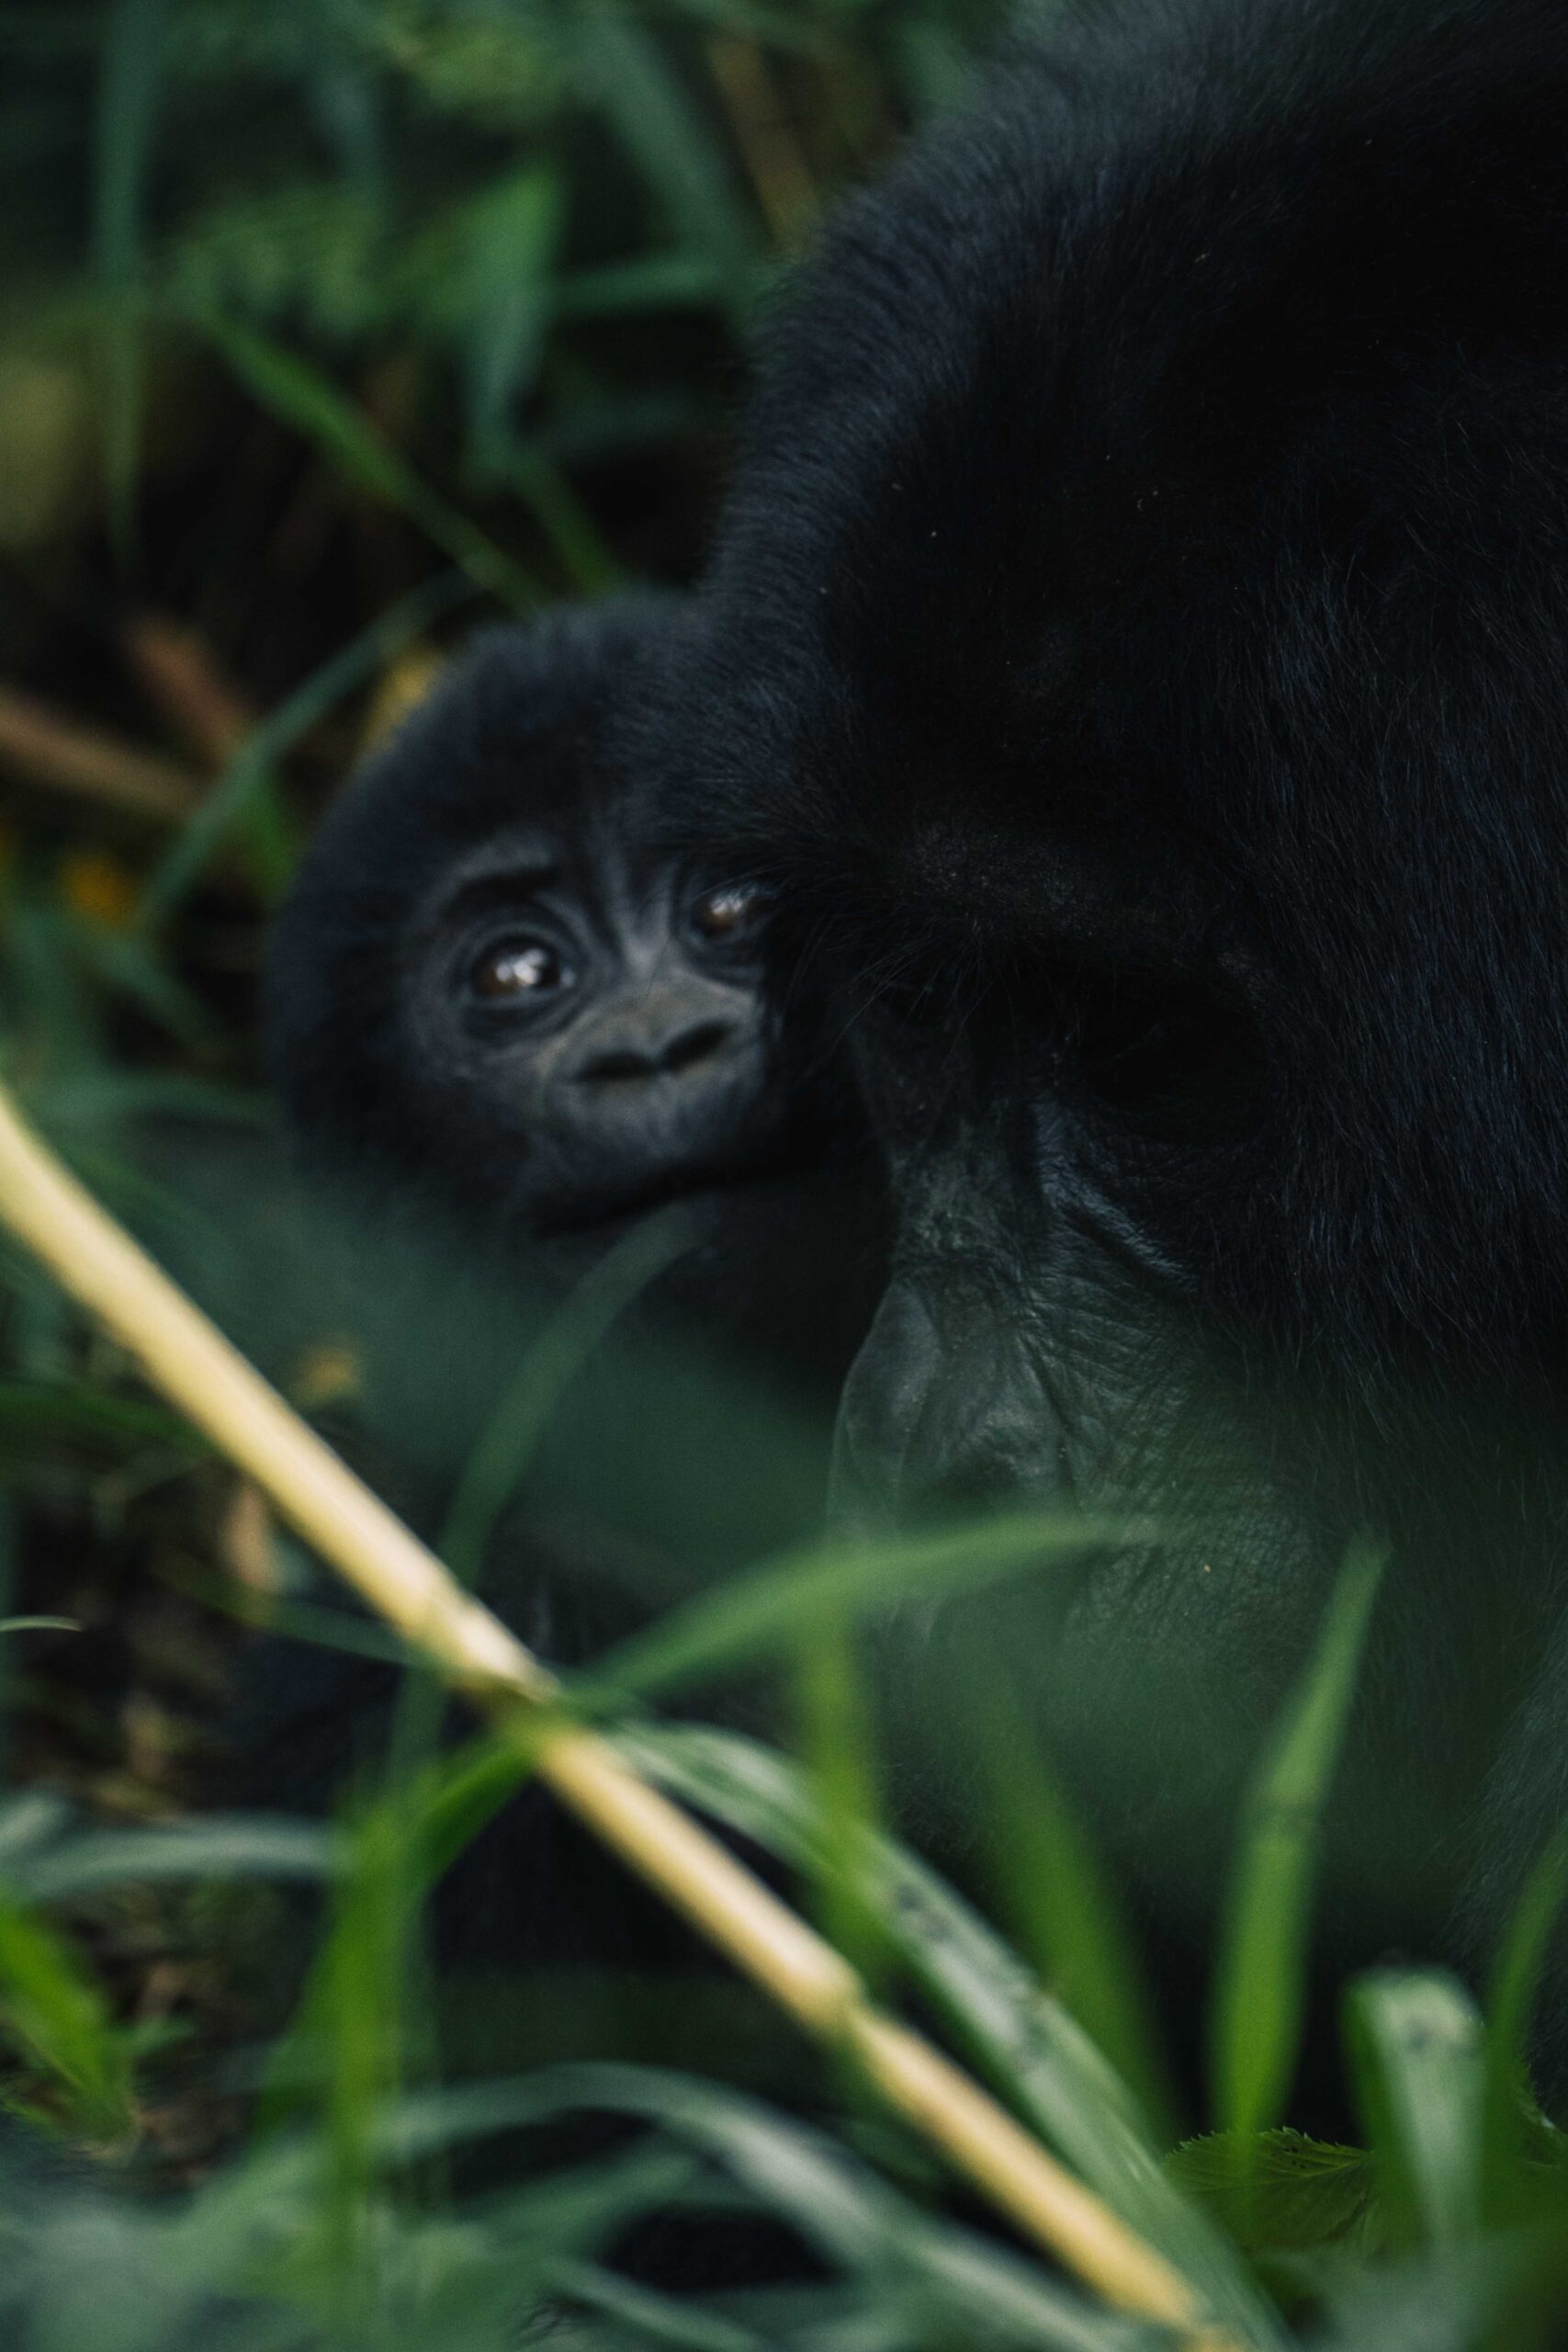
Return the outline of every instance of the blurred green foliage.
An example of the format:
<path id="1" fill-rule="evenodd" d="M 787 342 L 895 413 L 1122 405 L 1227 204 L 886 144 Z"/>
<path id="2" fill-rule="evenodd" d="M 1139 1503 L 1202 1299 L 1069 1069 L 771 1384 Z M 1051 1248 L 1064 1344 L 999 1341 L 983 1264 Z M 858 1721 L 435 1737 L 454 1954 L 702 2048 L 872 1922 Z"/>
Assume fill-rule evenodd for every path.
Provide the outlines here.
<path id="1" fill-rule="evenodd" d="M 996 0 L 107 0 L 0 6 L 0 1038 L 6 1073 L 83 1170 L 281 1373 L 329 1333 L 265 1311 L 286 1219 L 258 1069 L 254 995 L 267 915 L 321 808 L 367 738 L 423 688 L 448 642 L 480 619 L 641 576 L 679 581 L 697 568 L 720 485 L 749 322 L 825 198 L 876 164 L 916 114 L 955 96 Z M 222 1480 L 186 1476 L 191 1449 L 152 1427 L 114 1350 L 83 1339 L 47 1286 L 0 1247 L 0 1346 L 12 1380 L 0 1433 L 0 1580 L 70 1597 L 134 1684 L 140 1619 L 125 1601 L 148 1572 L 210 1556 Z M 53 1765 L 112 1772 L 124 1740 L 69 1687 L 25 1677 Z"/>
<path id="2" fill-rule="evenodd" d="M 258 1083 L 253 994 L 266 911 L 344 767 L 477 616 L 697 568 L 722 481 L 747 330 L 827 196 L 876 166 L 912 119 L 960 94 L 992 0 L 8 0 L 0 23 L 0 1052 L 34 1111 L 87 1175 L 310 1409 L 467 1459 L 447 1497 L 454 1547 L 473 1566 L 619 1299 L 615 1278 L 520 1355 L 437 1268 L 446 1333 L 358 1358 L 302 1250 Z M 0 1805 L 0 2098 L 75 2154 L 51 2165 L 0 2135 L 0 2331 L 51 2352 L 377 2346 L 485 2352 L 542 2339 L 582 2352 L 982 2352 L 987 2346 L 1134 2352 L 1159 2340 L 944 2211 L 933 2162 L 842 2081 L 813 2082 L 838 2128 L 810 2129 L 739 2085 L 800 2089 L 796 2046 L 721 1984 L 601 1988 L 588 1971 L 527 1988 L 528 2059 L 582 2057 L 497 2080 L 490 2006 L 435 2019 L 423 1911 L 433 1881 L 524 1777 L 517 1749 L 489 1736 L 442 1753 L 423 1677 L 411 1674 L 387 1776 L 333 1825 L 214 1812 L 215 1733 L 237 1636 L 212 1597 L 232 1575 L 301 1637 L 395 1657 L 371 1629 L 308 1597 L 307 1567 L 232 1479 L 10 1249 L 0 1246 L 0 1682 L 14 1788 Z M 1243 1808 L 1214 1983 L 1208 2132 L 1176 2147 L 1174 2073 L 1115 1885 L 1020 1726 L 976 1724 L 986 1874 L 1029 1960 L 886 1832 L 858 1623 L 1038 1563 L 1044 1531 L 1012 1520 L 855 1560 L 805 1542 L 713 1587 L 797 1507 L 787 1435 L 737 1409 L 689 1455 L 670 1436 L 709 1408 L 662 1365 L 654 1384 L 588 1383 L 574 1408 L 592 1500 L 636 1533 L 630 1569 L 668 1609 L 581 1691 L 649 1776 L 767 1851 L 892 2001 L 912 1999 L 1063 2158 L 1188 2274 L 1244 2347 L 1304 2335 L 1328 2352 L 1550 2352 L 1568 2323 L 1568 2165 L 1528 2095 L 1522 2053 L 1564 1853 L 1542 1859 L 1485 2004 L 1427 1970 L 1383 1970 L 1353 1990 L 1347 2062 L 1365 2145 L 1315 2143 L 1285 2127 L 1302 2035 L 1316 1850 L 1374 1568 L 1354 1560 Z M 799 2284 L 675 2303 L 615 2267 L 628 2226 L 691 2209 L 782 2221 L 814 2264 Z M 780 1681 L 801 1754 L 643 1713 L 649 1696 L 742 1668 Z M 641 2119 L 645 2132 L 584 2161 L 472 2175 L 474 2148 L 584 2109 Z M 300 1939 L 278 1888 L 301 1882 L 328 1894 L 297 2005 L 278 2033 L 276 1951 Z M 555 1472 L 548 1540 L 581 1548 L 581 1493 Z M 371 1286 L 390 1329 L 408 1309 L 391 1283 Z"/>
<path id="3" fill-rule="evenodd" d="M 735 386 L 736 337 L 827 193 L 875 164 L 913 114 L 955 96 L 993 0 L 832 0 L 779 7 L 729 0 L 116 0 L 103 7 L 13 6 L 1 17 L 0 547 L 34 561 L 107 497 L 128 559 L 161 483 L 246 436 L 220 378 L 240 345 L 271 362 L 239 369 L 258 406 L 325 442 L 326 476 L 310 482 L 318 534 L 366 491 L 406 507 L 408 484 L 485 513 L 553 591 L 600 587 L 619 570 L 694 552 L 694 522 L 620 513 L 605 469 L 656 458 L 689 493 L 694 450 L 722 427 Z M 367 472 L 350 445 L 356 433 L 398 454 Z M 213 554 L 236 526 L 216 514 Z"/>
<path id="4" fill-rule="evenodd" d="M 827 196 L 875 165 L 914 116 L 957 95 L 997 0 L 107 0 L 0 8 L 0 842 L 6 1031 L 14 1069 L 66 1091 L 66 1114 L 137 1072 L 226 1084 L 253 1078 L 253 995 L 262 922 L 321 804 L 367 736 L 419 690 L 444 639 L 481 617 L 639 577 L 686 578 L 699 564 L 722 479 L 748 325 Z"/>

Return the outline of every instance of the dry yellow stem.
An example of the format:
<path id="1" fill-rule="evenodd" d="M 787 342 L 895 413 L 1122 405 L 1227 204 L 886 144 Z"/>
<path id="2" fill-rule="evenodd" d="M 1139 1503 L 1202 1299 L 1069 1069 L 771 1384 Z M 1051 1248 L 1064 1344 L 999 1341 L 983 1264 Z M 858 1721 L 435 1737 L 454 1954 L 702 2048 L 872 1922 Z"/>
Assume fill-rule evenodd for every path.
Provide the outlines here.
<path id="1" fill-rule="evenodd" d="M 187 819 L 202 798 L 202 780 L 175 763 L 132 746 L 60 713 L 9 685 L 0 692 L 0 765 L 28 781 L 73 794 L 158 823 L 178 823 Z"/>
<path id="2" fill-rule="evenodd" d="M 529 1740 L 538 1771 L 562 1800 L 739 1967 L 813 2034 L 851 2050 L 885 2097 L 1026 2233 L 1115 2307 L 1190 2332 L 1201 2321 L 1191 2285 L 1033 2139 L 991 2096 L 920 2036 L 874 2007 L 847 1962 L 685 1813 L 642 1780 L 601 1736 L 547 1712 L 559 1686 L 531 1654 L 350 1471 L 64 1168 L 21 1118 L 0 1088 L 0 1215 L 76 1299 L 140 1359 L 151 1379 L 265 1492 L 286 1519 L 408 1640 L 486 1705 L 513 1709 L 519 1700 L 546 1710 Z"/>

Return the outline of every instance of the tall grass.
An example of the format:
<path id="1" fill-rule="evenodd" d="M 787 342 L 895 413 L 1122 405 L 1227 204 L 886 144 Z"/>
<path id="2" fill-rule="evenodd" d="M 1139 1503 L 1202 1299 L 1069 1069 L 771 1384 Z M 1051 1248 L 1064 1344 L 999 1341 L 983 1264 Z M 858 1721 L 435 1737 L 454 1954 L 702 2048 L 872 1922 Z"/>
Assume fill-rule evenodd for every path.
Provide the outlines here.
<path id="1" fill-rule="evenodd" d="M 1484 1999 L 1415 1961 L 1348 1988 L 1344 2060 L 1359 2126 L 1332 2143 L 1292 2131 L 1323 1822 L 1374 1574 L 1353 1557 L 1239 1808 L 1207 2015 L 1209 2107 L 1194 2097 L 1115 1871 L 1030 1727 L 972 1705 L 973 1871 L 1010 1938 L 893 1833 L 901 1792 L 873 1667 L 886 1632 L 942 1600 L 972 1612 L 1090 1530 L 1005 1520 L 840 1557 L 801 1534 L 798 1432 L 671 1363 L 640 1381 L 613 1360 L 614 1311 L 644 1270 L 621 1264 L 564 1320 L 490 1333 L 446 1270 L 413 1350 L 394 1269 L 353 1306 L 327 1280 L 265 1130 L 251 998 L 265 916 L 342 767 L 472 618 L 691 568 L 702 543 L 744 333 L 821 202 L 961 87 L 987 0 L 59 0 L 0 13 L 0 1027 L 6 1074 L 85 1173 L 294 1395 L 400 1476 L 441 1485 L 451 1556 L 473 1577 L 494 1544 L 636 1598 L 637 1624 L 572 1682 L 572 1700 L 645 1773 L 747 1845 L 894 2005 L 941 2036 L 1066 2166 L 1188 2280 L 1234 2345 L 1543 2352 L 1568 2333 L 1568 2171 L 1527 2076 L 1535 1982 L 1565 1876 L 1561 1845 L 1541 1857 Z M 440 1892 L 527 1786 L 516 1745 L 485 1732 L 452 1745 L 420 1664 L 322 1591 L 310 1559 L 18 1251 L 0 1244 L 0 1678 L 11 1779 L 0 1812 L 2 2340 L 62 2352 L 356 2346 L 865 2352 L 1022 2346 L 1122 2352 L 1158 2341 L 981 2221 L 928 2148 L 719 1974 L 585 1962 L 523 1970 L 507 2001 L 438 1967 Z M 215 1804 L 215 1724 L 253 1665 L 237 1616 L 377 1662 L 400 1688 L 391 1736 L 324 1819 Z M 723 2240 L 777 2227 L 795 2257 L 779 2283 L 676 2295 L 647 2247 L 705 2216 Z M 720 1684 L 744 1694 L 722 1726 L 700 1713 Z"/>

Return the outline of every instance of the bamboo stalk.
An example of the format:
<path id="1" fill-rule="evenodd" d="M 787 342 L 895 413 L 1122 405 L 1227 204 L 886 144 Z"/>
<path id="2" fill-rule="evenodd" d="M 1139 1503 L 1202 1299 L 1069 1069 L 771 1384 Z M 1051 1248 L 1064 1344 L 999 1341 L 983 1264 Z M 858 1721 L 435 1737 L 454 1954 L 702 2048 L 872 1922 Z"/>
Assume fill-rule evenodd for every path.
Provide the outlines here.
<path id="1" fill-rule="evenodd" d="M 538 1772 L 563 1802 L 726 1955 L 812 2034 L 851 2051 L 887 2100 L 1028 2235 L 1113 2306 L 1184 2331 L 1209 2352 L 1222 2352 L 1222 2337 L 1205 2328 L 1191 2284 L 1069 2172 L 963 2070 L 914 2031 L 874 2007 L 850 1964 L 697 1823 L 638 1776 L 604 1737 L 551 1711 L 560 1686 L 533 1656 L 364 1485 L 82 1186 L 23 1120 L 0 1087 L 0 1217 L 143 1365 L 152 1383 L 180 1408 L 383 1617 L 489 1711 L 530 1710 L 529 1745 Z"/>

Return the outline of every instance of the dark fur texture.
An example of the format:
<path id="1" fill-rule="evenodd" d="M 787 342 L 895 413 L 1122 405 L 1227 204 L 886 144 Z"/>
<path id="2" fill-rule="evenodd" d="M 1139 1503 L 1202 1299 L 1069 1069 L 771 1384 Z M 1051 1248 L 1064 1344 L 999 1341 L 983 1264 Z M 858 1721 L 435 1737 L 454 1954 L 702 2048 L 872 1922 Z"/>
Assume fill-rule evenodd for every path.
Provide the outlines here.
<path id="1" fill-rule="evenodd" d="M 841 215 L 770 341 L 716 580 L 732 615 L 722 724 L 700 745 L 738 850 L 802 888 L 855 874 L 857 911 L 936 883 L 959 936 L 1059 933 L 1069 884 L 1035 852 L 1060 835 L 1137 887 L 1181 844 L 1188 899 L 1168 918 L 1211 934 L 1280 1020 L 1269 1188 L 1213 1203 L 1207 1273 L 1247 1306 L 1363 1349 L 1404 1334 L 1513 1363 L 1558 1350 L 1568 1297 L 1564 815 L 1568 705 L 1560 654 L 1567 524 L 1568 21 L 1554 6 L 1237 4 L 1110 7 L 1004 65 L 980 114 L 947 128 Z"/>
<path id="2" fill-rule="evenodd" d="M 803 993 L 768 974 L 761 944 L 695 941 L 684 926 L 688 905 L 707 887 L 698 849 L 677 859 L 666 845 L 667 824 L 618 729 L 690 633 L 683 600 L 646 595 L 480 633 L 433 693 L 351 782 L 322 828 L 275 930 L 267 979 L 272 1060 L 293 1134 L 312 1173 L 408 1216 L 444 1215 L 476 1246 L 511 1250 L 550 1282 L 580 1272 L 650 1208 L 679 1202 L 686 1251 L 658 1295 L 694 1336 L 833 1397 L 875 1301 L 878 1268 L 876 1180 L 844 1084 Z M 513 868 L 519 842 L 548 843 L 558 867 L 540 895 L 541 921 L 581 946 L 581 982 L 553 1014 L 456 1002 L 473 940 L 534 923 Z M 671 1037 L 722 1038 L 666 1078 L 623 1071 Z"/>
<path id="3" fill-rule="evenodd" d="M 873 1315 L 883 1275 L 883 1197 L 864 1135 L 805 997 L 757 956 L 704 957 L 674 928 L 690 890 L 706 887 L 699 851 L 671 860 L 666 821 L 619 727 L 692 626 L 683 601 L 644 596 L 481 633 L 346 789 L 322 828 L 274 933 L 269 977 L 271 1042 L 279 1091 L 309 1176 L 349 1227 L 322 1250 L 324 1272 L 347 1255 L 346 1316 L 363 1367 L 355 1433 L 405 1514 L 439 1539 L 457 1478 L 538 1340 L 542 1317 L 653 1208 L 672 1210 L 682 1251 L 570 1383 L 528 1466 L 527 1498 L 495 1530 L 482 1573 L 485 1595 L 547 1657 L 575 1667 L 647 1618 L 661 1558 L 700 1576 L 803 1536 L 819 1523 L 829 1419 L 843 1374 Z M 455 882 L 480 879 L 484 926 L 513 927 L 515 844 L 543 835 L 558 854 L 548 888 L 581 937 L 585 1009 L 608 991 L 615 934 L 636 928 L 647 960 L 622 991 L 634 1026 L 684 969 L 700 992 L 716 974 L 751 1023 L 756 1047 L 717 1104 L 728 1125 L 693 1153 L 675 1126 L 642 1136 L 637 1081 L 611 1085 L 601 1165 L 586 1165 L 577 1198 L 540 1190 L 547 1140 L 529 1128 L 529 1026 L 492 1054 L 431 1012 L 453 968 L 440 944 Z M 471 1846 L 441 1890 L 436 1915 L 446 1958 L 514 1969 L 652 1962 L 686 1944 L 539 1790 L 527 1791 Z M 397 1678 L 377 1665 L 273 1641 L 250 1663 L 237 1737 L 249 1801 L 288 1808 L 328 1803 L 383 1730 Z M 620 1182 L 626 1146 L 636 1152 L 637 1191 Z"/>
<path id="4" fill-rule="evenodd" d="M 1559 1602 L 1568 1201 L 1568 14 L 1540 0 L 1126 0 L 1020 42 L 969 117 L 941 129 L 840 214 L 772 331 L 686 699 L 704 719 L 681 785 L 736 872 L 765 876 L 823 943 L 894 1170 L 901 1228 L 894 1286 L 845 1409 L 846 1491 L 857 1510 L 929 1491 L 1077 1493 L 1193 1510 L 1200 1537 L 1089 1577 L 1047 1651 L 1056 1707 L 1099 1785 L 1134 1723 L 1184 1723 L 1205 1759 L 1254 1740 L 1304 1650 L 1346 1537 L 1369 1518 L 1394 1544 L 1347 1786 L 1407 1817 L 1403 1842 L 1449 1896 L 1471 1850 L 1488 1854 L 1490 1917 L 1567 1800 L 1561 1657 L 1518 1716 Z M 1161 1753 L 1132 1776 L 1125 1835 L 1156 1876 L 1190 1870 L 1174 1816 L 1215 1817 L 1215 1777 Z M 1420 1934 L 1396 1901 L 1369 1936 Z"/>

